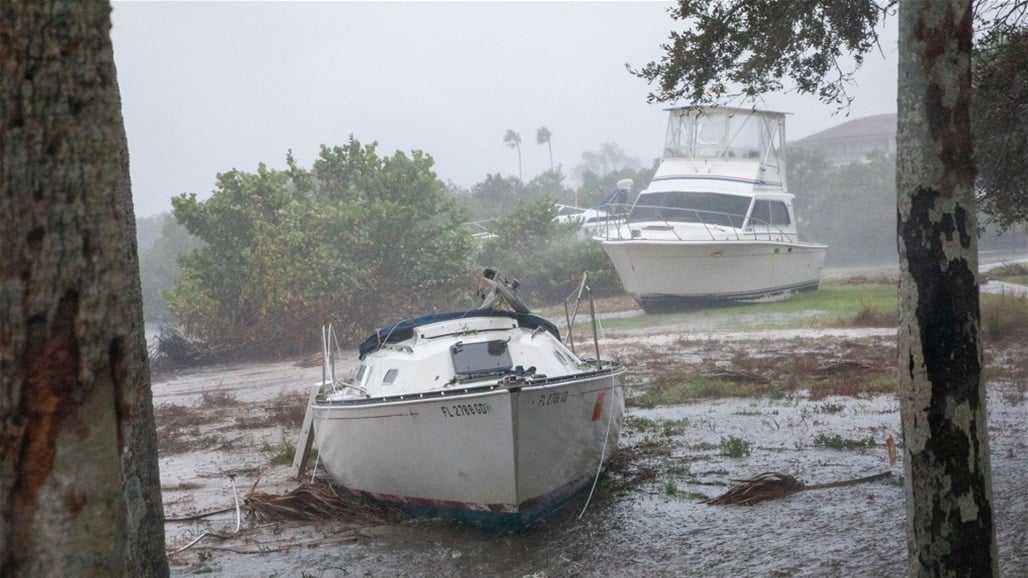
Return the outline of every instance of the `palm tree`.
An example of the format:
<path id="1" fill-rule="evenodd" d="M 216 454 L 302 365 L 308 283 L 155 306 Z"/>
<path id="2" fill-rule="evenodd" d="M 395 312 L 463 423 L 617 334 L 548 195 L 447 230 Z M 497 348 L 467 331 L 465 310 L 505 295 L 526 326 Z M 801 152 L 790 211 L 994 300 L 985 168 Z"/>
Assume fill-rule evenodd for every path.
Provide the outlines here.
<path id="1" fill-rule="evenodd" d="M 541 144 L 546 143 L 548 147 L 550 166 L 550 170 L 552 173 L 553 169 L 552 149 L 551 138 L 552 134 L 550 130 L 544 126 L 537 129 L 537 144 Z"/>
<path id="2" fill-rule="evenodd" d="M 512 130 L 509 128 L 504 137 L 504 144 L 505 142 L 509 148 L 516 148 L 518 155 L 519 180 L 522 180 L 522 165 L 520 143 L 521 145 L 521 138 L 519 133 Z"/>

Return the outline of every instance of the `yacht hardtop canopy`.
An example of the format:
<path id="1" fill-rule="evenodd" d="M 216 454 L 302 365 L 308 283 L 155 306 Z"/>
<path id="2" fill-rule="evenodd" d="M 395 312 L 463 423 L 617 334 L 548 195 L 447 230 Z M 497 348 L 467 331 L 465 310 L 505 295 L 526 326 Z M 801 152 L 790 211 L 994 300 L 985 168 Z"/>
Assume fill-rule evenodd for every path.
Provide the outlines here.
<path id="1" fill-rule="evenodd" d="M 784 173 L 785 113 L 752 109 L 723 107 L 676 107 L 670 109 L 665 137 L 663 161 L 654 178 L 669 178 L 668 171 L 680 173 L 684 167 L 695 174 L 746 171 L 753 182 L 773 183 L 785 188 Z"/>

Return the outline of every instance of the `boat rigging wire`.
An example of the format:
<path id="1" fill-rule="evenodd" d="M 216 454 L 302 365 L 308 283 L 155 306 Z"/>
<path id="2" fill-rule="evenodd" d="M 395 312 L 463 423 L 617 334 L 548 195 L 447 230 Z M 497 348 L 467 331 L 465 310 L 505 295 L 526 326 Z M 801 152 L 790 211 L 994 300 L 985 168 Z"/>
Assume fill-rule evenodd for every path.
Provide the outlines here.
<path id="1" fill-rule="evenodd" d="M 608 410 L 607 423 L 607 427 L 602 448 L 600 454 L 598 467 L 584 505 L 578 517 L 579 520 L 583 517 L 589 506 L 603 469 L 604 457 L 606 454 L 613 418 L 614 407 L 616 402 L 616 397 L 614 394 L 616 387 L 616 381 L 613 369 L 613 365 L 610 366 L 610 383 L 611 399 Z M 597 328 L 604 341 L 604 351 L 607 355 L 608 359 L 612 359 L 609 351 L 607 348 L 605 334 L 602 324 L 595 316 L 594 308 L 592 312 L 593 318 L 594 332 L 594 336 L 597 340 L 597 369 L 600 369 L 601 365 L 599 354 L 599 339 L 595 337 Z M 592 296 L 590 289 L 590 301 Z"/>

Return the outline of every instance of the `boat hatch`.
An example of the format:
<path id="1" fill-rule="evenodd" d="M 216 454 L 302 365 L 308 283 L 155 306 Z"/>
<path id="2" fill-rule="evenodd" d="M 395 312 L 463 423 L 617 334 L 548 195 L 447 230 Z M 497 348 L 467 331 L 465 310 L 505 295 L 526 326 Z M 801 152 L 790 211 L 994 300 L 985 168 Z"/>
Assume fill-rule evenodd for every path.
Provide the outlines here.
<path id="1" fill-rule="evenodd" d="M 418 328 L 419 338 L 425 339 L 457 334 L 494 330 L 507 330 L 517 328 L 516 320 L 505 317 L 467 317 L 438 323 Z"/>
<path id="2" fill-rule="evenodd" d="M 501 372 L 512 369 L 513 365 L 506 340 L 491 340 L 482 342 L 470 343 L 458 342 L 450 347 L 455 373 L 466 375 Z"/>

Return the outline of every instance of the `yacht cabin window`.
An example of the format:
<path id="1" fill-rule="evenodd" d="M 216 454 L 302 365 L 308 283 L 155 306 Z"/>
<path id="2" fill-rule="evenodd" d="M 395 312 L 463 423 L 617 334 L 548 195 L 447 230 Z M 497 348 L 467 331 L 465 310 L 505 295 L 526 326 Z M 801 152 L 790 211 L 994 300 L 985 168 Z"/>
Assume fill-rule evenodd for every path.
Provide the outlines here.
<path id="1" fill-rule="evenodd" d="M 751 197 L 747 196 L 718 193 L 670 191 L 650 193 L 640 196 L 628 218 L 629 223 L 649 221 L 699 223 L 741 228 L 750 206 Z"/>
<path id="2" fill-rule="evenodd" d="M 751 226 L 768 226 L 777 227 L 786 226 L 790 224 L 789 212 L 786 204 L 782 201 L 764 200 L 756 200 L 750 222 Z"/>

